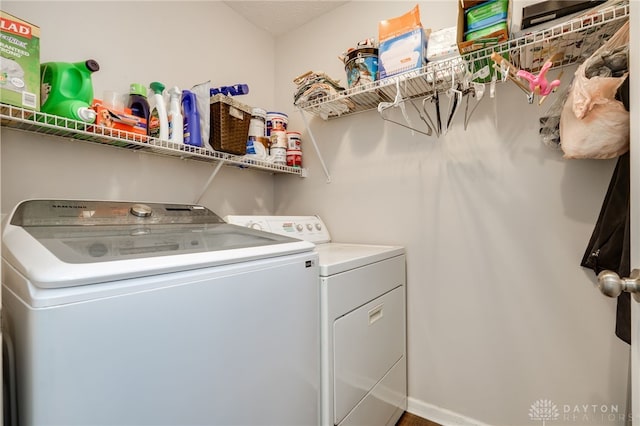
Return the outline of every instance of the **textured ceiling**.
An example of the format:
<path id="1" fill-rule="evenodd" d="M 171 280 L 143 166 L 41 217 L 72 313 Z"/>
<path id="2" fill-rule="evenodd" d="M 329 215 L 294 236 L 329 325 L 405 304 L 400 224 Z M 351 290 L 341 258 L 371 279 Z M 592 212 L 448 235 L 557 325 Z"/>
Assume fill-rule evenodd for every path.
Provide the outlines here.
<path id="1" fill-rule="evenodd" d="M 275 36 L 281 35 L 306 23 L 329 11 L 330 11 L 348 2 L 346 1 L 318 0 L 278 1 L 256 1 L 232 0 L 223 2 L 255 25 L 267 31 Z"/>

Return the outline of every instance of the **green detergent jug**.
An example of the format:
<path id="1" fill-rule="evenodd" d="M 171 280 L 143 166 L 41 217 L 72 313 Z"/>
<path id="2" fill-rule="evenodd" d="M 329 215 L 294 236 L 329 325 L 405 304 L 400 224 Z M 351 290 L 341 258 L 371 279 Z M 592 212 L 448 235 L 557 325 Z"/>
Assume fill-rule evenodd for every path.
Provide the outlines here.
<path id="1" fill-rule="evenodd" d="M 60 62 L 49 62 L 41 64 L 41 111 L 48 114 L 90 123 L 94 123 L 96 116 L 95 111 L 90 108 L 93 101 L 93 90 L 91 74 L 99 70 L 99 64 L 92 59 L 81 62 L 72 63 Z"/>

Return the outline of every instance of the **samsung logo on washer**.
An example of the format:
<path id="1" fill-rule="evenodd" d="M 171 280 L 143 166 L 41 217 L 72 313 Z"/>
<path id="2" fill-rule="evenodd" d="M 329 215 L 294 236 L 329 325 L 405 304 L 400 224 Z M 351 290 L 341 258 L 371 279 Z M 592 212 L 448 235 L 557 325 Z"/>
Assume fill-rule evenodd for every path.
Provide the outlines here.
<path id="1" fill-rule="evenodd" d="M 87 209 L 87 206 L 85 205 L 69 205 L 57 204 L 53 204 L 52 207 L 55 208 L 64 208 L 83 209 Z"/>

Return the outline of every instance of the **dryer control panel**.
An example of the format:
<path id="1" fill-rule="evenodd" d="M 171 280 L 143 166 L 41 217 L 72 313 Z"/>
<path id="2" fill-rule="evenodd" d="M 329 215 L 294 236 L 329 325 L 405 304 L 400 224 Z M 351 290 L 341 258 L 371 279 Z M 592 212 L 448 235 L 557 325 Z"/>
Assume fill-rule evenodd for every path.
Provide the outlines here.
<path id="1" fill-rule="evenodd" d="M 258 215 L 228 215 L 223 219 L 228 223 L 273 233 L 312 242 L 317 244 L 322 243 L 327 243 L 331 240 L 329 232 L 323 221 L 317 216 L 280 216 Z"/>

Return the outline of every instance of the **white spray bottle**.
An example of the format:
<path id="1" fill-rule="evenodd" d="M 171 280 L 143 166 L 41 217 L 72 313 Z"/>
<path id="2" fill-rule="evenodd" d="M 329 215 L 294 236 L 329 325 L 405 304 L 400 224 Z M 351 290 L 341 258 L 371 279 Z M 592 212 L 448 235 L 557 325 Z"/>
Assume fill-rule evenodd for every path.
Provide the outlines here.
<path id="1" fill-rule="evenodd" d="M 150 87 L 153 92 L 153 106 L 150 114 L 149 125 L 149 136 L 164 140 L 168 140 L 168 117 L 164 99 L 162 94 L 165 88 L 163 84 L 159 82 L 151 82 Z"/>
<path id="2" fill-rule="evenodd" d="M 176 143 L 183 143 L 183 115 L 181 109 L 181 97 L 182 93 L 178 87 L 174 86 L 168 91 L 170 98 L 168 114 L 168 125 L 169 141 Z"/>

